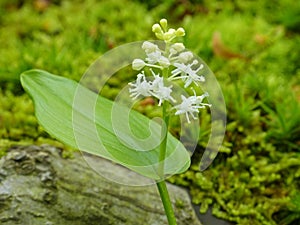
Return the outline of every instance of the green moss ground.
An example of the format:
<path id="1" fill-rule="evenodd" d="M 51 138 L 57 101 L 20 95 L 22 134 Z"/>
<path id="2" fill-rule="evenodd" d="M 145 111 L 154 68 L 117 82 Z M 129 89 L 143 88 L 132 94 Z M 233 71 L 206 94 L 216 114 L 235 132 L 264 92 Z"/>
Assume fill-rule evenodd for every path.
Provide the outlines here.
<path id="1" fill-rule="evenodd" d="M 164 16 L 176 27 L 183 26 L 186 30 L 185 45 L 200 56 L 213 70 L 221 85 L 226 102 L 228 123 L 225 140 L 220 153 L 208 170 L 200 173 L 197 166 L 201 155 L 196 153 L 193 157 L 194 164 L 188 172 L 170 179 L 170 181 L 190 188 L 193 202 L 200 204 L 202 213 L 211 206 L 215 215 L 241 225 L 256 224 L 300 224 L 300 195 L 298 191 L 300 187 L 300 20 L 300 2 L 291 0 L 282 0 L 272 4 L 267 0 L 259 1 L 189 1 L 169 0 L 158 5 L 159 1 L 116 1 L 76 0 L 72 1 L 54 0 L 48 5 L 40 4 L 44 1 L 16 0 L 12 1 L 4 0 L 0 2 L 0 125 L 0 154 L 3 155 L 8 147 L 15 144 L 50 143 L 63 148 L 67 147 L 49 137 L 37 123 L 32 103 L 19 84 L 19 73 L 32 68 L 44 69 L 52 73 L 78 80 L 93 61 L 110 49 L 121 44 L 139 40 L 153 39 L 150 26 Z M 108 82 L 103 95 L 112 99 L 126 83 L 134 77 L 124 71 Z M 158 110 L 149 106 L 137 108 L 151 117 L 160 114 Z M 204 112 L 201 116 L 201 128 L 209 131 L 209 116 Z M 209 132 L 204 132 L 199 142 L 200 152 L 205 146 Z M 216 31 L 221 34 L 222 42 L 215 46 L 213 36 Z M 230 57 L 229 53 L 235 53 L 235 57 Z M 177 132 L 175 124 L 172 132 Z"/>

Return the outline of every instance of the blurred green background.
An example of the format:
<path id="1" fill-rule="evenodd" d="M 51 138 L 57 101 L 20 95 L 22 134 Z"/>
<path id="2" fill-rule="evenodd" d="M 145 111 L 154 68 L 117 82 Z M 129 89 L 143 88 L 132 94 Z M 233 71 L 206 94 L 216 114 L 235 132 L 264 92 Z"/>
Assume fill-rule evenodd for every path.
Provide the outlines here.
<path id="1" fill-rule="evenodd" d="M 99 1 L 93 0 L 0 0 L 0 154 L 3 155 L 10 146 L 18 144 L 36 144 L 49 143 L 64 148 L 67 155 L 69 148 L 52 139 L 44 132 L 35 119 L 32 102 L 22 89 L 18 77 L 23 71 L 34 68 L 43 69 L 78 81 L 92 62 L 108 50 L 125 43 L 142 40 L 155 39 L 151 31 L 152 24 L 163 18 L 167 18 L 172 27 L 185 27 L 184 44 L 206 62 L 214 72 L 222 88 L 227 107 L 227 127 L 225 139 L 221 151 L 212 165 L 204 172 L 197 171 L 201 153 L 193 155 L 193 166 L 184 174 L 172 177 L 169 181 L 188 188 L 194 203 L 200 205 L 200 210 L 203 214 L 210 207 L 215 216 L 230 221 L 234 224 L 249 225 L 300 224 L 300 31 L 300 1 L 290 0 L 271 1 L 231 0 L 218 1 L 200 0 L 169 0 L 162 2 L 155 0 L 146 1 L 108 0 Z M 120 75 L 115 77 L 108 82 L 103 93 L 107 97 L 113 99 L 121 88 L 134 78 L 134 74 L 124 72 Z M 210 116 L 204 111 L 201 116 L 201 127 L 204 131 L 199 140 L 199 152 L 204 149 L 209 133 Z M 151 117 L 159 112 L 152 106 L 142 105 L 137 109 Z M 176 134 L 176 123 L 171 130 Z"/>

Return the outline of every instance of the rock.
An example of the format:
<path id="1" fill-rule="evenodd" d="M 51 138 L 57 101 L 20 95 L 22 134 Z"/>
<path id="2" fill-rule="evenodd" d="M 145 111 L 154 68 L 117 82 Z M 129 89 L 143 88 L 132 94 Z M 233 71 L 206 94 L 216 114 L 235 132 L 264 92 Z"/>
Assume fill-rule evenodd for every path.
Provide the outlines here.
<path id="1" fill-rule="evenodd" d="M 106 178 L 112 176 L 121 183 L 141 181 L 147 182 L 144 178 L 118 165 L 113 164 L 105 160 L 88 155 L 83 156 L 76 152 L 72 158 L 62 158 L 60 149 L 46 145 L 42 146 L 22 146 L 11 148 L 6 155 L 0 159 L 0 224 L 5 225 L 99 225 L 158 225 L 167 224 L 161 201 L 155 185 L 141 186 L 131 186 L 118 184 L 99 175 L 104 173 Z M 190 202 L 189 196 L 185 190 L 172 185 L 168 185 L 179 225 L 200 225 Z"/>

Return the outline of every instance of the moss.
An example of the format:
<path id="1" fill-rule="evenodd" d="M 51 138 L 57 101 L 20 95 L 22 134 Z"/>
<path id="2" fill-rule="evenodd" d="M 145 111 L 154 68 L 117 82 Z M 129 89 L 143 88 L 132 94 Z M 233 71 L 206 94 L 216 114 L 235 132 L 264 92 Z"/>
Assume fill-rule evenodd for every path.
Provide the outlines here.
<path id="1" fill-rule="evenodd" d="M 184 174 L 169 179 L 171 181 L 191 188 L 191 194 L 194 203 L 201 205 L 200 212 L 205 213 L 209 206 L 213 208 L 213 214 L 221 218 L 227 219 L 242 224 L 247 224 L 250 220 L 255 224 L 277 224 L 274 219 L 275 215 L 286 207 L 290 200 L 290 193 L 299 188 L 299 183 L 297 181 L 299 174 L 299 154 L 292 152 L 282 152 L 273 145 L 267 142 L 264 135 L 259 135 L 251 134 L 246 138 L 239 140 L 243 143 L 236 143 L 237 147 L 231 147 L 231 151 L 235 154 L 229 153 L 225 154 L 221 153 L 210 168 L 203 172 L 198 172 L 198 164 L 194 164 L 190 170 Z"/>

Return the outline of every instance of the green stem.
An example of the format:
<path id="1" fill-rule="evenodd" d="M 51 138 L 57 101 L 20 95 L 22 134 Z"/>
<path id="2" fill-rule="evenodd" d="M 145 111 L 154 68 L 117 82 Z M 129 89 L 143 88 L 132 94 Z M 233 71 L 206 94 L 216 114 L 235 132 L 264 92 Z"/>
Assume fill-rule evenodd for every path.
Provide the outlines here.
<path id="1" fill-rule="evenodd" d="M 163 137 L 163 139 L 160 145 L 160 149 L 159 162 L 160 162 L 158 170 L 160 177 L 161 181 L 157 181 L 157 185 L 160 195 L 168 221 L 169 225 L 177 225 L 176 220 L 176 219 L 172 206 L 169 195 L 164 178 L 164 162 L 166 154 L 167 136 L 168 132 L 169 116 L 167 115 L 168 103 L 164 102 L 163 107 L 163 120 L 166 126 L 162 126 L 161 137 Z"/>
<path id="2" fill-rule="evenodd" d="M 163 203 L 164 208 L 168 221 L 169 225 L 177 225 L 176 220 L 176 219 L 172 206 L 168 192 L 166 184 L 164 180 L 161 181 L 156 183 L 160 194 L 161 199 Z"/>
<path id="3" fill-rule="evenodd" d="M 160 145 L 160 149 L 159 162 L 160 162 L 158 171 L 160 176 L 162 180 L 164 176 L 164 162 L 166 154 L 167 139 L 168 129 L 169 120 L 169 116 L 167 116 L 167 110 L 168 106 L 167 102 L 164 102 L 163 107 L 163 118 L 164 126 L 162 126 L 161 133 L 162 141 Z"/>
<path id="4" fill-rule="evenodd" d="M 167 111 L 169 107 L 169 103 L 166 101 L 163 102 L 162 118 L 164 123 L 161 130 L 161 135 L 162 141 L 160 145 L 159 163 L 158 172 L 161 180 L 156 182 L 160 195 L 168 221 L 169 225 L 177 225 L 176 220 L 176 219 L 172 206 L 166 184 L 164 180 L 164 163 L 166 155 L 167 138 L 168 132 L 169 120 L 169 116 Z M 162 72 L 163 78 L 167 78 L 169 74 L 168 68 L 164 68 Z M 169 45 L 167 42 L 166 49 L 166 53 L 168 56 L 169 49 L 168 51 Z"/>

